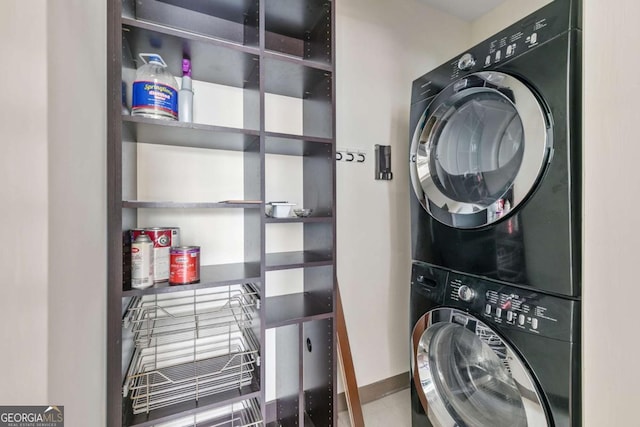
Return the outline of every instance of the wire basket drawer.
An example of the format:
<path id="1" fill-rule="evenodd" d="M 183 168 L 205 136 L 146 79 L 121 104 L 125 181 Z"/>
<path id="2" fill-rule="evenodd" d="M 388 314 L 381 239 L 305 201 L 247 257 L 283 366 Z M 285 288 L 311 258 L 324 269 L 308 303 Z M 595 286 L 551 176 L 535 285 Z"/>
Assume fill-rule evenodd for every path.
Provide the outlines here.
<path id="1" fill-rule="evenodd" d="M 212 291 L 195 291 L 181 292 L 169 298 L 155 296 L 139 298 L 131 304 L 124 323 L 131 328 L 135 346 L 135 350 L 123 388 L 123 394 L 130 397 L 134 414 L 149 412 L 163 407 L 247 386 L 252 383 L 259 364 L 259 342 L 256 336 L 257 311 L 260 307 L 257 290 L 252 285 L 235 285 Z"/>

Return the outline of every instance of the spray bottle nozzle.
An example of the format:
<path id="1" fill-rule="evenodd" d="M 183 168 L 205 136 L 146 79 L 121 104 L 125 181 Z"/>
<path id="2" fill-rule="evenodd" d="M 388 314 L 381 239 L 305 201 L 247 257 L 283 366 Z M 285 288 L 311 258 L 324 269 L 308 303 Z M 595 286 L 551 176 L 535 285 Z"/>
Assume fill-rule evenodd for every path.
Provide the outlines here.
<path id="1" fill-rule="evenodd" d="M 189 59 L 184 58 L 182 61 L 182 68 L 183 76 L 191 77 L 191 63 Z"/>

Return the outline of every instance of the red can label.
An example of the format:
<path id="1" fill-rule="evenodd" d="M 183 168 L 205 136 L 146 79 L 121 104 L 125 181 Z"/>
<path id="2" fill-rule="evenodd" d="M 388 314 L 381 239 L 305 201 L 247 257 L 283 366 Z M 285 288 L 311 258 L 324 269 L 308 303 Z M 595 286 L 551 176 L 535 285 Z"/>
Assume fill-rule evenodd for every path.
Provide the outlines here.
<path id="1" fill-rule="evenodd" d="M 200 248 L 196 246 L 190 246 L 186 247 L 175 247 L 170 249 L 170 264 L 169 283 L 175 285 L 195 283 L 200 281 Z"/>

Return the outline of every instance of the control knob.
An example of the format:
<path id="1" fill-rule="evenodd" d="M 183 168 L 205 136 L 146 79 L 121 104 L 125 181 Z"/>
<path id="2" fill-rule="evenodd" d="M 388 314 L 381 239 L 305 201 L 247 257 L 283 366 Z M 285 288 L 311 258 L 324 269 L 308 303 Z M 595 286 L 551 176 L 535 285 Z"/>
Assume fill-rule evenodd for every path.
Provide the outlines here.
<path id="1" fill-rule="evenodd" d="M 473 300 L 476 296 L 476 292 L 468 286 L 467 285 L 463 285 L 459 287 L 458 292 L 458 296 L 461 300 L 465 302 L 469 302 Z"/>
<path id="2" fill-rule="evenodd" d="M 471 53 L 465 53 L 458 61 L 457 65 L 460 70 L 465 71 L 469 70 L 474 67 L 476 63 L 476 59 L 474 57 Z"/>

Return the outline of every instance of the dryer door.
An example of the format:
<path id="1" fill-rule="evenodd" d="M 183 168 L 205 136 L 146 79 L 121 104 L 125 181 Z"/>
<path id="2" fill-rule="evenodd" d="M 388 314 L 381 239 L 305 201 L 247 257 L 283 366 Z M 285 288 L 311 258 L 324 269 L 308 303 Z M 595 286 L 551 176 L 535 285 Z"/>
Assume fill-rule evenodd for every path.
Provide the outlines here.
<path id="1" fill-rule="evenodd" d="M 449 226 L 465 229 L 482 227 L 498 220 L 522 203 L 535 187 L 545 169 L 551 150 L 551 132 L 545 111 L 533 91 L 515 77 L 499 72 L 482 72 L 469 75 L 447 87 L 435 97 L 423 114 L 414 133 L 411 150 L 411 173 L 413 188 L 422 205 L 435 219 Z"/>
<path id="2" fill-rule="evenodd" d="M 413 333 L 412 374 L 415 386 L 431 423 L 437 427 L 542 427 L 550 425 L 536 385 L 524 363 L 506 342 L 484 323 L 469 314 L 455 309 L 441 308 L 429 312 L 417 323 Z"/>

